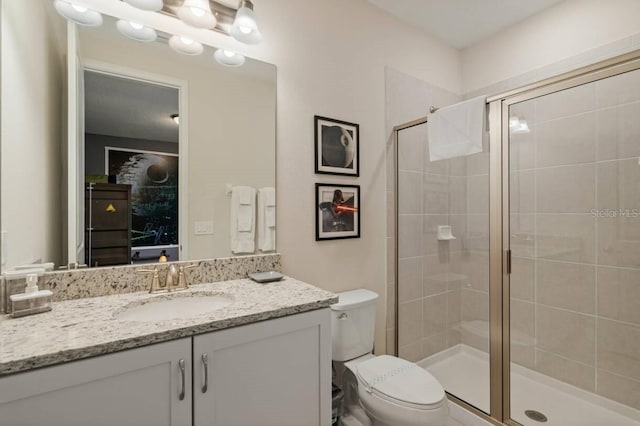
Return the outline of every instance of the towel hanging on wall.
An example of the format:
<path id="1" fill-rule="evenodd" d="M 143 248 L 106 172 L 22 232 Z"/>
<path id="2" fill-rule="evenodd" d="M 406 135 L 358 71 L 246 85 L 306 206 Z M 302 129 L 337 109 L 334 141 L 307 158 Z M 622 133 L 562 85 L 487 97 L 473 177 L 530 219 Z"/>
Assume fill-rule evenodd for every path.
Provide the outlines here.
<path id="1" fill-rule="evenodd" d="M 231 248 L 232 253 L 237 254 L 255 253 L 255 205 L 256 191 L 253 187 L 237 186 L 232 188 L 230 212 Z"/>
<path id="2" fill-rule="evenodd" d="M 483 143 L 485 135 L 486 111 L 486 96 L 481 96 L 446 107 L 437 109 L 430 117 L 427 125 L 430 162 L 451 158 L 470 155 L 483 151 Z"/>
<path id="3" fill-rule="evenodd" d="M 275 188 L 270 187 L 258 189 L 258 249 L 263 252 L 276 251 L 276 193 Z"/>

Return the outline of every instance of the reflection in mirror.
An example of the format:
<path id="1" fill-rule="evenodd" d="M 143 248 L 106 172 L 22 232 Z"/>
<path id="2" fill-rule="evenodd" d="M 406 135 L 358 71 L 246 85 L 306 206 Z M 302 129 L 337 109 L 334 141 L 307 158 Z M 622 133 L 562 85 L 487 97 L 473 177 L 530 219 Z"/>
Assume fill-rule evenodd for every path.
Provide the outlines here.
<path id="1" fill-rule="evenodd" d="M 179 93 L 184 87 L 174 87 L 168 80 L 164 85 L 157 76 L 154 82 L 108 73 L 104 70 L 94 70 L 84 67 L 84 164 L 85 184 L 84 203 L 85 233 L 84 244 L 86 265 L 101 266 L 156 261 L 162 256 L 168 260 L 177 260 L 179 256 L 179 165 Z"/>
<path id="2" fill-rule="evenodd" d="M 241 220 L 232 219 L 232 199 L 226 188 L 243 187 L 254 189 L 275 188 L 275 66 L 248 58 L 241 67 L 225 67 L 217 63 L 209 46 L 201 56 L 180 55 L 168 46 L 168 35 L 158 32 L 157 41 L 142 43 L 126 38 L 116 30 L 116 19 L 106 16 L 101 28 L 76 27 L 57 14 L 49 1 L 2 2 L 2 104 L 2 127 L 2 270 L 26 264 L 51 261 L 57 266 L 75 262 L 97 266 L 159 260 L 162 255 L 170 261 L 208 258 L 275 250 L 275 244 L 260 245 L 258 200 L 252 200 L 253 220 L 249 237 L 255 241 L 237 252 L 232 251 L 232 230 L 239 232 Z M 92 216 L 97 210 L 108 216 L 102 219 Z M 268 202 L 272 212 L 265 217 L 273 217 L 275 201 Z M 121 214 L 125 211 L 118 223 L 108 222 Z"/>

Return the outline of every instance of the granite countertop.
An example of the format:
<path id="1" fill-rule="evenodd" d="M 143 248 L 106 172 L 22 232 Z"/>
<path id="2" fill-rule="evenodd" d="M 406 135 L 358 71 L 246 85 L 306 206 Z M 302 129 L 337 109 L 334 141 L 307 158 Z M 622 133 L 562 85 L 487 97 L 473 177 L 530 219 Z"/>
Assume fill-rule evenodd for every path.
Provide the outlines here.
<path id="1" fill-rule="evenodd" d="M 234 302 L 230 305 L 206 314 L 185 318 L 148 322 L 140 322 L 114 318 L 128 304 L 139 304 L 146 299 L 157 297 L 166 297 L 167 293 L 133 293 L 66 301 L 54 303 L 51 312 L 14 319 L 7 316 L 0 316 L 0 376 L 36 368 L 171 340 L 327 307 L 338 301 L 337 295 L 286 276 L 282 281 L 265 284 L 256 283 L 247 278 L 192 286 L 187 290 L 176 293 L 183 297 L 190 293 L 205 292 L 233 297 Z"/>

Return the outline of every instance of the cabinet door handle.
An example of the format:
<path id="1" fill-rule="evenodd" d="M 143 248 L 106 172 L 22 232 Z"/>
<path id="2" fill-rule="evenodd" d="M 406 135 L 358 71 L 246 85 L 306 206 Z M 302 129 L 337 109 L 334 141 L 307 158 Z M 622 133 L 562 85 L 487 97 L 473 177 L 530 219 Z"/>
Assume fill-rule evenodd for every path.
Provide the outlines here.
<path id="1" fill-rule="evenodd" d="M 202 392 L 203 394 L 207 392 L 208 388 L 208 358 L 207 353 L 203 353 L 201 357 L 202 359 L 204 370 L 204 383 L 202 387 Z"/>
<path id="2" fill-rule="evenodd" d="M 185 363 L 184 359 L 180 359 L 179 362 L 179 366 L 181 377 L 181 390 L 179 396 L 179 400 L 184 400 L 185 396 L 186 388 L 185 367 Z"/>

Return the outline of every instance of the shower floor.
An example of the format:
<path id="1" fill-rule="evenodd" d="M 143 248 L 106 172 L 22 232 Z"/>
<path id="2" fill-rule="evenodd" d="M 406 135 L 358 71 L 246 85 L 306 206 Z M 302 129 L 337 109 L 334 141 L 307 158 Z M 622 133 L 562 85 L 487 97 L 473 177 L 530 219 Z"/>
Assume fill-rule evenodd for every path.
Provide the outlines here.
<path id="1" fill-rule="evenodd" d="M 516 365 L 512 369 L 511 379 L 512 395 L 512 418 L 525 426 L 640 426 L 640 412 L 592 393 L 577 388 L 521 366 Z M 465 345 L 458 345 L 418 362 L 421 367 L 426 369 L 439 380 L 448 392 L 486 412 L 489 410 L 489 359 L 487 354 Z M 549 420 L 545 423 L 535 422 L 524 415 L 524 410 L 533 410 L 543 413 Z"/>

